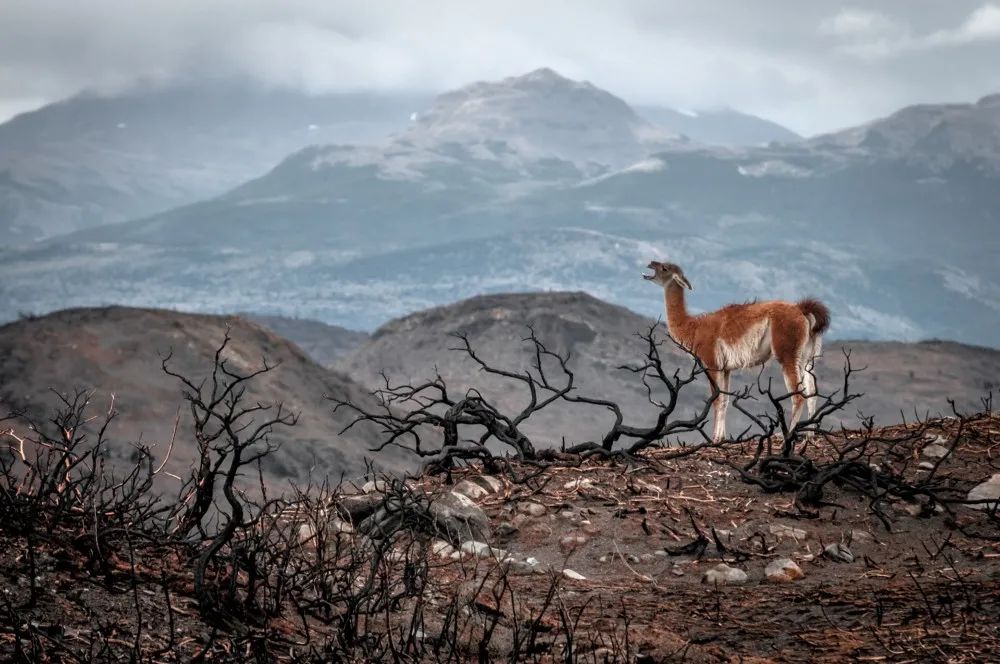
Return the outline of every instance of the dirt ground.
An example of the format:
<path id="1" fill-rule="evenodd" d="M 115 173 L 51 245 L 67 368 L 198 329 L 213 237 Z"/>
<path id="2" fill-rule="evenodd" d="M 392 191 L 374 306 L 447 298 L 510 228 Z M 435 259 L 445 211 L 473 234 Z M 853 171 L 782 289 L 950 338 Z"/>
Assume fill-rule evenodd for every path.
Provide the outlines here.
<path id="1" fill-rule="evenodd" d="M 513 463 L 511 473 L 498 476 L 500 489 L 476 500 L 489 517 L 493 545 L 534 564 L 516 570 L 487 556 L 438 557 L 423 592 L 420 625 L 412 637 L 431 644 L 448 623 L 450 607 L 458 607 L 472 640 L 491 629 L 496 637 L 480 652 L 468 650 L 466 659 L 509 661 L 507 646 L 522 638 L 529 622 L 545 637 L 534 658 L 540 661 L 838 662 L 843 661 L 943 662 L 1000 662 L 1000 524 L 995 513 L 961 504 L 938 505 L 887 498 L 877 516 L 869 500 L 846 488 L 830 488 L 814 512 L 800 510 L 790 493 L 768 493 L 741 480 L 728 464 L 745 460 L 744 452 L 709 449 L 675 460 L 676 450 L 658 449 L 637 460 L 595 458 L 543 468 Z M 42 544 L 34 562 L 39 600 L 24 609 L 31 585 L 23 540 L 6 533 L 0 537 L 0 624 L 0 653 L 17 657 L 18 634 L 43 634 L 53 661 L 80 661 L 88 651 L 96 661 L 117 661 L 129 646 L 139 642 L 149 661 L 187 661 L 201 653 L 210 661 L 245 661 L 255 653 L 234 651 L 211 637 L 220 630 L 201 620 L 188 565 L 172 551 L 143 548 L 133 561 L 126 551 L 111 552 L 112 575 L 97 575 L 71 546 Z M 951 455 L 934 472 L 943 497 L 964 498 L 972 487 L 1000 471 L 1000 415 L 969 419 Z M 269 640 L 286 639 L 264 661 L 310 659 L 303 639 L 331 634 L 330 625 L 289 615 L 273 619 L 265 627 Z M 937 420 L 902 457 L 870 461 L 900 464 L 915 483 L 927 478 L 924 447 L 955 442 L 958 420 Z M 434 495 L 482 472 L 468 469 L 415 481 L 413 485 Z M 783 557 L 798 563 L 804 577 L 779 584 L 765 579 L 765 565 Z M 704 572 L 723 562 L 748 574 L 745 584 L 704 583 Z M 399 601 L 393 614 L 366 627 L 371 632 L 408 625 L 413 599 Z M 851 553 L 849 562 L 831 559 L 823 550 L 839 542 Z M 398 661 L 435 661 L 435 650 L 429 646 Z M 812 454 L 818 458 L 831 452 L 814 440 Z M 311 661 L 323 661 L 322 652 L 312 652 Z M 887 438 L 905 428 L 884 429 Z"/>

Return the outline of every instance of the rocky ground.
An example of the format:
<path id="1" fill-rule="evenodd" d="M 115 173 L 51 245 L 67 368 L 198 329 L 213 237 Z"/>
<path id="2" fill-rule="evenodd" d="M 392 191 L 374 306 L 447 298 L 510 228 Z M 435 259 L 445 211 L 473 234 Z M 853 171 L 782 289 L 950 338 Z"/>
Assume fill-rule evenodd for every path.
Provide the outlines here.
<path id="1" fill-rule="evenodd" d="M 138 544 L 109 552 L 104 572 L 79 554 L 80 545 L 49 532 L 33 550 L 9 528 L 0 535 L 0 575 L 3 587 L 0 652 L 29 659 L 42 651 L 50 661 L 106 661 L 139 651 L 147 661 L 177 661 L 200 655 L 212 660 L 322 660 L 352 652 L 356 659 L 423 661 L 478 659 L 556 661 L 991 661 L 1000 646 L 1000 532 L 995 500 L 1000 499 L 1000 416 L 932 421 L 908 449 L 882 456 L 875 445 L 866 462 L 894 466 L 916 486 L 934 487 L 935 500 L 882 495 L 877 503 L 845 487 L 828 487 L 821 508 L 806 508 L 790 493 L 767 493 L 741 480 L 731 465 L 745 461 L 748 450 L 711 448 L 677 459 L 677 449 L 650 450 L 639 460 L 554 456 L 547 467 L 513 463 L 505 474 L 491 475 L 470 468 L 408 482 L 372 481 L 309 512 L 292 503 L 278 519 L 297 539 L 280 571 L 325 557 L 325 566 L 352 559 L 325 613 L 316 608 L 314 586 L 293 597 L 300 611 L 281 605 L 263 616 L 244 605 L 239 623 L 207 614 L 194 593 L 190 567 L 181 548 Z M 369 604 L 347 601 L 379 580 L 396 598 L 354 620 L 354 632 L 343 628 L 352 611 Z M 819 461 L 857 434 L 841 440 L 809 442 L 811 456 Z M 899 438 L 909 430 L 900 427 L 878 431 L 881 439 Z M 222 566 L 218 583 L 245 584 L 245 574 L 228 580 Z"/>

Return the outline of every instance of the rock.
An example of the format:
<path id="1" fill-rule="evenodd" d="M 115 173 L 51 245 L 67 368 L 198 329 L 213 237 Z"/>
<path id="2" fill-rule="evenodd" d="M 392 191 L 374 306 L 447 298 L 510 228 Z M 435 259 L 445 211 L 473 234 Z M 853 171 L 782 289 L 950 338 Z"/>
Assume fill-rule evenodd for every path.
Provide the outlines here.
<path id="1" fill-rule="evenodd" d="M 524 561 L 512 558 L 506 558 L 503 562 L 509 573 L 516 575 L 525 575 L 534 573 L 536 570 L 536 566 Z"/>
<path id="2" fill-rule="evenodd" d="M 769 528 L 770 534 L 783 538 L 789 538 L 798 541 L 809 539 L 809 533 L 804 530 L 787 526 L 782 524 L 772 524 Z"/>
<path id="3" fill-rule="evenodd" d="M 373 513 L 377 509 L 383 498 L 381 495 L 370 493 L 364 494 L 357 494 L 341 496 L 337 502 L 337 508 L 343 516 L 350 519 L 352 523 L 359 523 Z"/>
<path id="4" fill-rule="evenodd" d="M 527 557 L 525 560 L 526 563 L 534 567 L 538 566 L 541 562 L 539 560 L 533 557 Z"/>
<path id="5" fill-rule="evenodd" d="M 804 573 L 800 567 L 793 561 L 787 558 L 783 558 L 772 561 L 765 567 L 765 576 L 767 580 L 778 583 L 792 582 L 803 577 Z"/>
<path id="6" fill-rule="evenodd" d="M 480 541 L 471 540 L 462 543 L 460 549 L 462 553 L 468 554 L 480 558 L 492 558 L 498 560 L 502 560 L 508 557 L 507 552 L 502 549 L 492 547 L 488 544 Z"/>
<path id="7" fill-rule="evenodd" d="M 741 585 L 746 583 L 749 578 L 746 572 L 740 569 L 728 566 L 724 563 L 721 563 L 703 573 L 702 582 L 715 585 Z"/>
<path id="8" fill-rule="evenodd" d="M 385 493 L 388 489 L 389 483 L 384 480 L 369 480 L 361 488 L 362 492 L 366 494 L 377 493 Z"/>
<path id="9" fill-rule="evenodd" d="M 603 563 L 607 563 L 609 559 L 609 555 L 604 555 L 599 558 L 599 562 Z"/>
<path id="10" fill-rule="evenodd" d="M 837 562 L 851 563 L 855 560 L 855 556 L 847 546 L 841 543 L 833 543 L 826 546 L 823 553 L 824 557 Z"/>
<path id="11" fill-rule="evenodd" d="M 980 510 L 985 510 L 996 509 L 1000 499 L 1000 473 L 992 475 L 991 479 L 974 487 L 968 494 L 967 500 L 981 500 L 992 501 L 982 503 L 966 505 L 970 508 Z"/>
<path id="12" fill-rule="evenodd" d="M 439 558 L 450 558 L 457 550 L 448 542 L 441 540 L 434 540 L 431 544 L 431 552 Z"/>
<path id="13" fill-rule="evenodd" d="M 580 534 L 572 534 L 562 537 L 559 541 L 560 549 L 565 552 L 574 550 L 588 543 L 590 539 L 584 535 Z"/>
<path id="14" fill-rule="evenodd" d="M 461 480 L 452 490 L 453 492 L 463 495 L 474 500 L 482 498 L 490 494 L 490 492 L 485 488 L 479 484 L 468 480 Z"/>
<path id="15" fill-rule="evenodd" d="M 592 480 L 588 478 L 580 478 L 564 483 L 564 489 L 586 489 L 593 488 L 594 484 Z"/>
<path id="16" fill-rule="evenodd" d="M 659 550 L 655 551 L 653 555 L 657 557 L 667 557 L 668 553 L 664 550 L 660 549 L 662 550 Z"/>
<path id="17" fill-rule="evenodd" d="M 949 447 L 935 443 L 923 448 L 922 452 L 923 456 L 933 459 L 939 459 L 947 456 L 949 452 Z"/>
<path id="18" fill-rule="evenodd" d="M 921 461 L 918 465 L 918 469 L 928 470 L 932 470 L 935 466 L 935 462 L 925 461 Z"/>
<path id="19" fill-rule="evenodd" d="M 470 539 L 474 540 L 483 538 L 489 533 L 489 520 L 484 511 L 467 496 L 453 492 L 447 492 L 434 498 L 430 505 L 430 512 L 438 529 L 447 534 L 451 541 L 456 542 Z"/>
<path id="20" fill-rule="evenodd" d="M 634 564 L 636 564 L 640 562 L 640 558 L 636 555 L 631 553 L 626 555 L 626 559 L 629 563 Z"/>
<path id="21" fill-rule="evenodd" d="M 650 553 L 644 553 L 639 556 L 640 561 L 644 562 L 648 562 L 653 560 L 654 559 L 654 555 Z"/>
<path id="22" fill-rule="evenodd" d="M 518 527 L 512 523 L 508 522 L 501 522 L 496 529 L 496 534 L 500 537 L 506 538 L 511 536 L 518 532 Z"/>
<path id="23" fill-rule="evenodd" d="M 534 517 L 538 517 L 543 516 L 546 512 L 546 507 L 539 503 L 531 501 L 522 502 L 517 505 L 517 510 L 519 513 Z"/>
<path id="24" fill-rule="evenodd" d="M 586 577 L 571 569 L 566 568 L 562 570 L 563 576 L 569 579 L 581 581 L 586 580 Z"/>
<path id="25" fill-rule="evenodd" d="M 564 519 L 569 520 L 574 520 L 577 516 L 575 512 L 571 510 L 565 510 L 560 512 L 559 516 Z"/>
<path id="26" fill-rule="evenodd" d="M 685 572 L 684 572 L 683 568 L 676 564 L 671 567 L 671 573 L 675 576 L 684 576 Z"/>
<path id="27" fill-rule="evenodd" d="M 863 530 L 853 529 L 850 534 L 850 542 L 869 543 L 874 541 L 874 537 L 868 532 Z"/>
<path id="28" fill-rule="evenodd" d="M 475 475 L 469 478 L 472 481 L 478 484 L 488 491 L 491 494 L 500 492 L 504 490 L 504 484 L 501 479 L 490 475 Z"/>

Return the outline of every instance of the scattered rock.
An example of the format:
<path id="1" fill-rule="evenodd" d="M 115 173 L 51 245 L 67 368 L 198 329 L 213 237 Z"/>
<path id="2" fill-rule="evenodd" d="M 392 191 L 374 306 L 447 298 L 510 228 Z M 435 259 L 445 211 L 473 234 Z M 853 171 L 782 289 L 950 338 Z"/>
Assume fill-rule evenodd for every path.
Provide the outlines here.
<path id="1" fill-rule="evenodd" d="M 518 575 L 525 575 L 534 573 L 536 571 L 536 566 L 525 561 L 512 558 L 508 558 L 503 561 L 506 568 L 511 574 Z"/>
<path id="2" fill-rule="evenodd" d="M 923 456 L 933 459 L 939 459 L 947 456 L 949 452 L 949 447 L 935 443 L 923 448 L 922 452 Z"/>
<path id="3" fill-rule="evenodd" d="M 919 469 L 927 470 L 931 470 L 935 467 L 935 463 L 930 461 L 921 461 L 918 465 Z"/>
<path id="4" fill-rule="evenodd" d="M 362 492 L 366 494 L 377 493 L 385 493 L 388 489 L 389 483 L 384 480 L 369 480 L 361 488 Z"/>
<path id="5" fill-rule="evenodd" d="M 648 562 L 653 560 L 654 558 L 653 554 L 649 553 L 644 553 L 639 556 L 640 561 L 644 562 Z"/>
<path id="6" fill-rule="evenodd" d="M 440 558 L 450 558 L 457 550 L 449 543 L 443 540 L 434 540 L 431 544 L 431 550 L 433 554 Z"/>
<path id="7" fill-rule="evenodd" d="M 702 583 L 706 583 L 714 585 L 741 585 L 746 583 L 749 578 L 746 572 L 740 569 L 728 566 L 724 563 L 721 563 L 706 571 L 702 577 Z"/>
<path id="8" fill-rule="evenodd" d="M 482 498 L 488 495 L 490 492 L 480 484 L 467 480 L 461 480 L 452 490 L 453 492 L 463 495 L 474 500 Z"/>
<path id="9" fill-rule="evenodd" d="M 480 558 L 492 558 L 498 560 L 502 560 L 508 557 L 507 552 L 502 549 L 493 547 L 486 543 L 479 541 L 471 540 L 462 543 L 460 549 L 462 553 L 468 554 Z"/>
<path id="10" fill-rule="evenodd" d="M 794 581 L 803 577 L 804 573 L 800 567 L 793 561 L 787 558 L 783 558 L 772 561 L 765 567 L 765 577 L 770 581 L 778 583 L 785 583 Z"/>
<path id="11" fill-rule="evenodd" d="M 341 496 L 337 503 L 337 507 L 340 512 L 353 523 L 359 523 L 373 513 L 377 509 L 384 496 L 372 493 L 364 493 Z"/>
<path id="12" fill-rule="evenodd" d="M 539 565 L 540 561 L 537 559 L 533 557 L 529 557 L 525 559 L 526 563 L 534 567 Z"/>
<path id="13" fill-rule="evenodd" d="M 676 564 L 671 567 L 671 573 L 675 576 L 684 576 L 685 572 L 684 572 L 683 568 Z"/>
<path id="14" fill-rule="evenodd" d="M 489 530 L 489 520 L 484 511 L 467 496 L 453 492 L 447 492 L 433 499 L 430 506 L 430 512 L 438 528 L 447 534 L 452 541 L 460 541 L 485 537 Z"/>
<path id="15" fill-rule="evenodd" d="M 517 505 L 517 510 L 519 513 L 534 517 L 538 517 L 543 516 L 546 512 L 546 507 L 539 503 L 531 501 L 522 502 Z"/>
<path id="16" fill-rule="evenodd" d="M 574 520 L 576 517 L 576 513 L 571 510 L 565 510 L 560 513 L 560 517 L 564 519 L 570 520 Z"/>
<path id="17" fill-rule="evenodd" d="M 519 528 L 511 522 L 501 522 L 496 529 L 497 536 L 505 538 L 509 537 L 518 532 Z"/>
<path id="18" fill-rule="evenodd" d="M 874 537 L 868 532 L 863 530 L 853 529 L 850 534 L 850 542 L 869 543 L 874 541 Z"/>
<path id="19" fill-rule="evenodd" d="M 980 510 L 985 510 L 996 509 L 1000 499 L 1000 473 L 992 475 L 991 479 L 974 487 L 968 494 L 967 500 L 981 500 L 992 501 L 976 504 L 971 504 L 966 506 L 970 508 Z"/>
<path id="20" fill-rule="evenodd" d="M 579 478 L 565 483 L 564 486 L 565 489 L 588 489 L 594 487 L 593 481 L 589 478 Z"/>
<path id="21" fill-rule="evenodd" d="M 823 553 L 825 557 L 836 562 L 852 563 L 855 559 L 855 556 L 845 544 L 839 543 L 833 543 L 826 546 Z"/>
<path id="22" fill-rule="evenodd" d="M 809 534 L 807 531 L 797 528 L 790 527 L 782 524 L 773 524 L 768 527 L 771 534 L 783 538 L 790 538 L 799 541 L 805 540 L 809 538 Z"/>
<path id="23" fill-rule="evenodd" d="M 504 484 L 499 478 L 489 475 L 481 474 L 477 474 L 470 477 L 470 481 L 477 483 L 489 493 L 500 493 L 504 488 Z"/>
<path id="24" fill-rule="evenodd" d="M 626 555 L 626 559 L 629 563 L 636 564 L 640 562 L 640 558 L 636 555 L 631 553 Z"/>
<path id="25" fill-rule="evenodd" d="M 563 576 L 569 579 L 581 581 L 587 578 L 571 569 L 566 568 L 562 570 Z"/>
<path id="26" fill-rule="evenodd" d="M 668 553 L 664 550 L 660 549 L 662 550 L 659 550 L 655 551 L 653 555 L 657 557 L 667 557 Z"/>
<path id="27" fill-rule="evenodd" d="M 580 534 L 573 534 L 562 537 L 559 541 L 559 546 L 562 551 L 567 552 L 578 548 L 588 543 L 590 539 L 584 535 Z"/>

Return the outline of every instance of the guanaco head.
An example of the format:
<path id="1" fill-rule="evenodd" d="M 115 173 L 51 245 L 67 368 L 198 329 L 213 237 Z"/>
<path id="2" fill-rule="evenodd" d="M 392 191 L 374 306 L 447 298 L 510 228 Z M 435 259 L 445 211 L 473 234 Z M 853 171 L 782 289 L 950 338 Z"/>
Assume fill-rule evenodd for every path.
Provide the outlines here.
<path id="1" fill-rule="evenodd" d="M 656 261 L 651 261 L 647 267 L 653 271 L 653 274 L 643 274 L 643 278 L 665 287 L 673 283 L 675 283 L 687 289 L 693 289 L 690 283 L 685 277 L 681 268 L 675 264 Z"/>

